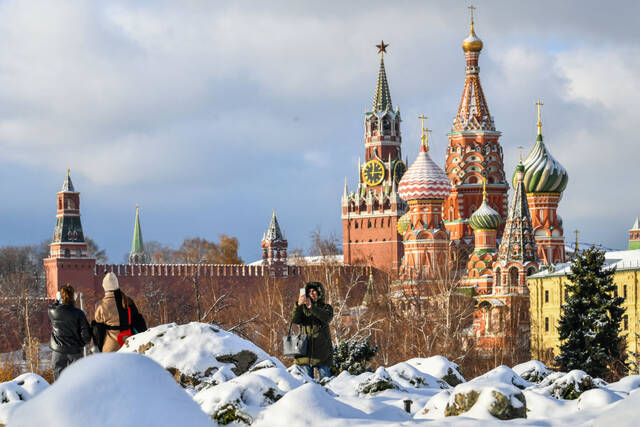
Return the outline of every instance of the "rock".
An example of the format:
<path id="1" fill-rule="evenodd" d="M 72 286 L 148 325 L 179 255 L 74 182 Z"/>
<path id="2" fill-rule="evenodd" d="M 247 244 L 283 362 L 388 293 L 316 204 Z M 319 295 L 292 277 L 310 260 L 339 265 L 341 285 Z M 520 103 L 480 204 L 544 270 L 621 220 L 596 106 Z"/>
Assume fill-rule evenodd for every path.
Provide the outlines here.
<path id="1" fill-rule="evenodd" d="M 235 354 L 216 356 L 216 360 L 223 363 L 233 363 L 235 366 L 235 368 L 231 368 L 232 372 L 238 376 L 248 371 L 250 367 L 252 367 L 258 358 L 257 354 L 247 350 L 243 350 Z"/>
<path id="2" fill-rule="evenodd" d="M 475 380 L 459 385 L 453 391 L 450 396 L 444 412 L 445 416 L 455 416 L 463 414 L 465 417 L 478 418 L 485 418 L 489 415 L 501 420 L 508 420 L 518 418 L 526 418 L 526 400 L 522 391 L 513 385 L 496 383 L 486 380 Z"/>

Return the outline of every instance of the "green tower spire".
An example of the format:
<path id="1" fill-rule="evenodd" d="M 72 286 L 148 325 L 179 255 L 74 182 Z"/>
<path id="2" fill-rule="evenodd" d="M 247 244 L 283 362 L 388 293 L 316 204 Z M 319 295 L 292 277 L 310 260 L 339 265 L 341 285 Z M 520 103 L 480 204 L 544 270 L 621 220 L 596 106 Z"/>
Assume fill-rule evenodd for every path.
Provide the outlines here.
<path id="1" fill-rule="evenodd" d="M 144 251 L 144 247 L 143 242 L 139 217 L 139 207 L 140 206 L 136 205 L 136 214 L 135 219 L 132 246 L 131 252 L 129 258 L 129 264 L 143 264 L 147 263 L 146 255 Z"/>
<path id="2" fill-rule="evenodd" d="M 380 45 L 376 45 L 378 52 L 381 56 L 380 59 L 381 59 L 376 89 L 374 96 L 373 108 L 373 112 L 383 112 L 392 110 L 392 103 L 385 69 L 384 62 L 384 54 L 388 45 L 381 41 Z"/>

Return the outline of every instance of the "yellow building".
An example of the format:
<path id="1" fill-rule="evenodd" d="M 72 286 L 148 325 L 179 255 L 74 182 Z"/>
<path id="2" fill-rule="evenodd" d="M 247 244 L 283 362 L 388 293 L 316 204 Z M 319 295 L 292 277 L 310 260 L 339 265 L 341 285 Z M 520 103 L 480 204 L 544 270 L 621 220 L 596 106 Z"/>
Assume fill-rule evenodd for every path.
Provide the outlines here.
<path id="1" fill-rule="evenodd" d="M 528 277 L 527 282 L 530 293 L 531 331 L 531 358 L 547 361 L 559 353 L 559 342 L 557 328 L 561 314 L 561 305 L 566 304 L 568 280 L 567 276 L 570 272 L 570 263 L 559 264 Z M 633 250 L 605 252 L 605 261 L 607 265 L 616 268 L 614 278 L 617 294 L 625 299 L 623 305 L 626 310 L 621 326 L 623 334 L 627 334 L 627 351 L 638 352 L 639 343 L 636 337 L 635 332 L 640 333 L 639 317 L 640 307 L 639 293 L 640 289 L 640 249 Z"/>

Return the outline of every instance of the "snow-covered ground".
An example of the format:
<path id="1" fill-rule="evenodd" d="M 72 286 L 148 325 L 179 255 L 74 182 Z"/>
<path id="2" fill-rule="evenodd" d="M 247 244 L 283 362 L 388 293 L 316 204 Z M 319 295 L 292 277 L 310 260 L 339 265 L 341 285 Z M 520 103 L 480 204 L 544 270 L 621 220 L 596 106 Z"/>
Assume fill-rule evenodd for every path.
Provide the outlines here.
<path id="1" fill-rule="evenodd" d="M 355 376 L 344 372 L 329 381 L 317 384 L 295 366 L 288 368 L 253 344 L 213 325 L 192 323 L 187 325 L 163 325 L 132 337 L 120 352 L 90 356 L 70 366 L 52 386 L 35 374 L 26 374 L 0 385 L 0 425 L 19 426 L 198 426 L 202 425 L 305 426 L 388 426 L 441 425 L 480 426 L 506 424 L 545 426 L 625 426 L 638 425 L 637 409 L 640 405 L 640 376 L 630 376 L 610 385 L 579 370 L 564 373 L 552 371 L 536 360 L 512 367 L 500 366 L 476 378 L 465 380 L 455 364 L 443 357 L 417 358 Z"/>

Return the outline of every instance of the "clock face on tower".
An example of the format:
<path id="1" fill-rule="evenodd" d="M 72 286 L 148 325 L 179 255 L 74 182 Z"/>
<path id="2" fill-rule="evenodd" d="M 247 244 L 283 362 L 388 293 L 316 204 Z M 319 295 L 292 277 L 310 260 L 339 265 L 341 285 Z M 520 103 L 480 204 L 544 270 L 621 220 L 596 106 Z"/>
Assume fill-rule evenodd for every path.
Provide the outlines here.
<path id="1" fill-rule="evenodd" d="M 397 184 L 399 182 L 406 171 L 406 165 L 401 160 L 397 162 L 396 162 L 394 167 L 393 170 L 393 176 Z"/>
<path id="2" fill-rule="evenodd" d="M 371 160 L 366 163 L 362 173 L 364 182 L 369 186 L 374 186 L 379 185 L 383 181 L 385 174 L 384 166 L 380 161 L 376 160 Z"/>

